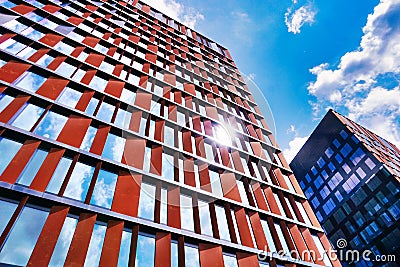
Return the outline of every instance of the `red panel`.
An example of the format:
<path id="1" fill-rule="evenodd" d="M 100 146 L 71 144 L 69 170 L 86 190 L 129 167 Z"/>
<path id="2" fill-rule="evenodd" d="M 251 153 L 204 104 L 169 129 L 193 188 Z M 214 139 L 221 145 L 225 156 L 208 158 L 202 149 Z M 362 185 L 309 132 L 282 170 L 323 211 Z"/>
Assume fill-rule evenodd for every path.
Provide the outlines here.
<path id="1" fill-rule="evenodd" d="M 20 95 L 18 95 L 0 114 L 0 122 L 7 123 L 17 112 L 30 98 L 30 96 Z"/>
<path id="2" fill-rule="evenodd" d="M 268 202 L 270 208 L 272 212 L 278 215 L 281 215 L 281 213 L 278 207 L 274 196 L 271 188 L 269 187 L 268 187 L 264 189 L 264 192 Z"/>
<path id="3" fill-rule="evenodd" d="M 184 90 L 189 93 L 193 95 L 197 94 L 195 92 L 195 86 L 196 85 L 192 84 L 185 83 L 184 86 Z"/>
<path id="4" fill-rule="evenodd" d="M 85 90 L 83 93 L 76 106 L 76 109 L 81 111 L 85 111 L 88 105 L 94 94 L 94 91 L 91 91 Z"/>
<path id="5" fill-rule="evenodd" d="M 135 105 L 144 108 L 142 109 L 150 110 L 151 106 L 151 104 L 152 94 L 150 93 L 145 92 L 141 91 L 138 90 L 136 97 L 135 104 Z"/>
<path id="6" fill-rule="evenodd" d="M 164 73 L 164 82 L 168 83 L 174 86 L 176 86 L 176 76 L 173 74 L 168 73 Z"/>
<path id="7" fill-rule="evenodd" d="M 129 36 L 129 40 L 130 40 L 135 43 L 138 44 L 140 39 L 140 37 L 136 35 L 131 35 Z"/>
<path id="8" fill-rule="evenodd" d="M 157 232 L 156 235 L 156 240 L 155 261 L 155 267 L 170 267 L 171 265 L 171 233 Z"/>
<path id="9" fill-rule="evenodd" d="M 98 38 L 93 37 L 89 36 L 86 36 L 84 40 L 81 42 L 91 47 L 95 47 L 98 43 L 101 40 Z"/>
<path id="10" fill-rule="evenodd" d="M 86 118 L 74 115 L 71 115 L 68 119 L 65 125 L 59 135 L 57 139 L 57 141 L 59 141 L 72 146 L 79 148 L 88 128 L 89 128 L 91 122 L 91 118 Z"/>
<path id="11" fill-rule="evenodd" d="M 199 246 L 200 266 L 224 267 L 223 257 L 222 252 L 222 248 L 220 245 L 208 244 L 200 243 Z"/>
<path id="12" fill-rule="evenodd" d="M 91 81 L 95 75 L 97 71 L 95 70 L 88 70 L 82 79 L 81 82 L 87 85 L 90 84 Z"/>
<path id="13" fill-rule="evenodd" d="M 124 65 L 122 64 L 117 64 L 114 69 L 113 73 L 112 74 L 117 76 L 121 76 L 120 75 L 123 69 Z M 126 77 L 120 77 L 123 79 Z"/>
<path id="14" fill-rule="evenodd" d="M 132 114 L 130 122 L 129 129 L 136 132 L 139 132 L 140 125 L 140 121 L 142 117 L 142 111 L 138 110 L 137 111 L 133 111 Z"/>
<path id="15" fill-rule="evenodd" d="M 142 7 L 142 11 L 146 13 L 149 13 L 150 11 L 150 7 L 146 5 L 143 5 Z"/>
<path id="16" fill-rule="evenodd" d="M 111 210 L 116 212 L 130 216 L 137 217 L 140 191 L 140 187 L 142 180 L 142 176 L 138 174 L 134 174 L 127 172 L 122 172 L 122 170 L 119 174 L 116 186 L 112 205 Z M 129 205 L 126 204 L 129 203 Z"/>
<path id="17" fill-rule="evenodd" d="M 68 216 L 69 207 L 59 206 L 53 206 L 47 218 L 43 228 L 37 241 L 33 251 L 29 260 L 27 266 L 48 266 L 53 252 L 58 239 L 66 217 Z"/>
<path id="18" fill-rule="evenodd" d="M 92 233 L 93 229 L 96 219 L 96 214 L 82 213 L 80 217 L 71 242 L 65 262 L 64 266 L 83 266 L 85 261 L 86 256 Z"/>
<path id="19" fill-rule="evenodd" d="M 97 6 L 91 5 L 86 5 L 86 7 L 85 8 L 90 10 L 90 11 L 94 12 L 99 8 Z"/>
<path id="20" fill-rule="evenodd" d="M 36 9 L 36 8 L 26 5 L 22 4 L 19 5 L 12 8 L 11 9 L 23 15 L 24 15 Z"/>
<path id="21" fill-rule="evenodd" d="M 249 217 L 253 231 L 255 238 L 256 244 L 258 248 L 259 249 L 265 251 L 267 250 L 267 243 L 265 235 L 260 219 L 259 214 L 256 212 L 251 212 L 250 214 L 249 212 Z"/>
<path id="22" fill-rule="evenodd" d="M 33 55 L 28 58 L 29 61 L 36 62 L 51 50 L 49 49 L 42 48 L 38 50 L 33 54 Z"/>
<path id="23" fill-rule="evenodd" d="M 124 149 L 123 160 L 122 158 L 123 163 L 128 165 L 139 169 L 143 169 L 144 156 L 146 144 L 146 140 L 144 139 L 132 136 L 128 136 L 126 140 L 126 143 Z"/>
<path id="24" fill-rule="evenodd" d="M 234 208 L 236 220 L 238 227 L 242 244 L 242 245 L 250 247 L 254 247 L 247 221 L 245 212 L 244 208 L 238 207 Z"/>
<path id="25" fill-rule="evenodd" d="M 36 93 L 51 99 L 54 100 L 58 97 L 62 90 L 66 87 L 69 82 L 68 80 L 61 79 L 53 77 L 49 77 L 38 90 Z"/>
<path id="26" fill-rule="evenodd" d="M 157 59 L 157 55 L 152 53 L 146 53 L 145 58 L 147 60 L 155 64 Z"/>
<path id="27" fill-rule="evenodd" d="M 10 83 L 14 82 L 17 78 L 31 67 L 31 65 L 14 61 L 9 61 L 9 62 L 2 67 L 1 66 L 0 73 L 0 80 Z"/>
<path id="28" fill-rule="evenodd" d="M 49 69 L 54 71 L 55 70 L 65 61 L 67 57 L 65 56 L 58 56 L 46 67 Z"/>
<path id="29" fill-rule="evenodd" d="M 201 186 L 201 189 L 206 190 L 204 191 L 212 192 L 212 188 L 211 187 L 209 174 L 208 169 L 208 165 L 205 163 L 199 166 L 199 178 Z"/>
<path id="30" fill-rule="evenodd" d="M 180 205 L 180 187 L 170 186 L 168 188 L 168 194 L 167 198 L 168 204 L 167 210 L 168 208 L 167 217 L 168 225 L 172 227 L 179 228 L 181 227 Z"/>
<path id="31" fill-rule="evenodd" d="M 62 8 L 60 7 L 56 6 L 49 4 L 45 6 L 42 9 L 50 13 L 54 13 L 60 10 Z"/>
<path id="32" fill-rule="evenodd" d="M 342 266 L 337 257 L 336 254 L 332 248 L 329 241 L 324 233 L 318 233 L 318 238 L 320 239 L 323 246 L 325 250 L 332 260 L 331 261 L 333 267 L 340 267 Z"/>
<path id="33" fill-rule="evenodd" d="M 238 266 L 239 267 L 259 267 L 258 259 L 257 255 L 243 252 L 237 252 Z"/>
<path id="34" fill-rule="evenodd" d="M 221 173 L 220 176 L 221 183 L 224 194 L 224 196 L 233 200 L 240 202 L 242 202 L 241 200 L 239 191 L 237 185 L 235 175 L 232 173 Z"/>
<path id="35" fill-rule="evenodd" d="M 46 35 L 42 37 L 39 41 L 52 47 L 54 46 L 64 38 L 65 37 L 56 34 L 48 33 Z"/>
<path id="36" fill-rule="evenodd" d="M 297 249 L 299 253 L 300 258 L 304 261 L 310 262 L 314 262 L 313 261 L 309 254 L 307 254 L 308 249 L 304 241 L 297 225 L 293 224 L 288 224 L 288 227 L 295 244 Z"/>
<path id="37" fill-rule="evenodd" d="M 154 145 L 152 146 L 151 161 L 150 168 L 150 172 L 155 174 L 157 175 L 161 175 L 162 171 L 162 153 L 163 147 L 158 145 Z"/>
<path id="38" fill-rule="evenodd" d="M 262 192 L 260 191 L 262 190 L 259 183 L 256 182 L 251 185 L 254 193 L 255 199 L 256 197 L 257 204 L 259 208 L 265 210 L 265 211 L 269 211 L 267 204 Z"/>
<path id="39" fill-rule="evenodd" d="M 90 53 L 87 58 L 86 61 L 88 63 L 96 67 L 99 67 L 103 61 L 105 57 L 105 56 L 100 54 L 94 53 Z"/>
<path id="40" fill-rule="evenodd" d="M 84 19 L 79 17 L 71 16 L 73 17 L 70 17 L 67 21 L 77 26 L 81 23 L 82 23 Z"/>
<path id="41" fill-rule="evenodd" d="M 301 228 L 303 238 L 307 245 L 310 251 L 314 251 L 315 255 L 314 260 L 316 263 L 317 264 L 321 265 L 325 265 L 323 261 L 321 260 L 322 258 L 322 256 L 319 251 L 316 245 L 308 228 Z"/>
<path id="42" fill-rule="evenodd" d="M 31 140 L 27 140 L 20 149 L 9 164 L 2 174 L 0 178 L 0 181 L 3 181 L 12 184 L 14 184 L 21 173 L 32 156 L 39 146 L 41 142 L 39 141 Z"/>
<path id="43" fill-rule="evenodd" d="M 106 87 L 104 92 L 112 95 L 118 98 L 120 97 L 125 84 L 126 83 L 121 81 L 115 80 L 109 80 Z"/>
<path id="44" fill-rule="evenodd" d="M 47 187 L 48 184 L 51 179 L 54 172 L 57 166 L 65 151 L 65 149 L 52 148 L 49 152 L 42 164 L 40 168 L 34 178 L 30 186 L 31 189 L 38 191 L 44 192 Z"/>
<path id="45" fill-rule="evenodd" d="M 184 160 L 184 183 L 191 186 L 196 187 L 195 177 L 194 170 L 194 160 L 191 158 L 187 158 L 185 159 Z"/>
<path id="46" fill-rule="evenodd" d="M 99 127 L 96 134 L 91 146 L 90 152 L 99 155 L 101 155 L 109 132 L 111 128 L 111 126 L 99 126 Z"/>
<path id="47" fill-rule="evenodd" d="M 104 240 L 99 266 L 110 267 L 118 265 L 118 259 L 124 224 L 122 221 L 109 221 L 108 224 L 106 234 Z"/>

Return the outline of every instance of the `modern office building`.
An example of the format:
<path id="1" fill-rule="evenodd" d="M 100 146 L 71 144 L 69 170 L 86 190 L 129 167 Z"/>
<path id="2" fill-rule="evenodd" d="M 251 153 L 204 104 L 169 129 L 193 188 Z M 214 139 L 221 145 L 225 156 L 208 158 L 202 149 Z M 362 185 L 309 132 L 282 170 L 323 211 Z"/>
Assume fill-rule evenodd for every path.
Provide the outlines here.
<path id="1" fill-rule="evenodd" d="M 240 266 L 340 266 L 340 262 L 321 257 L 330 249 L 330 244 L 275 141 L 249 90 L 226 49 L 205 37 L 138 1 L 100 1 L 0 0 L 0 235 L 0 266 Z M 265 250 L 267 256 L 258 257 L 258 252 Z M 288 256 L 278 255 L 275 251 L 284 251 Z"/>
<path id="2" fill-rule="evenodd" d="M 356 123 L 334 111 L 330 110 L 322 120 L 293 160 L 290 165 L 304 192 L 333 245 L 340 239 L 347 240 L 347 249 L 370 250 L 376 255 L 397 255 L 397 259 L 400 259 L 399 253 L 400 227 L 400 151 L 396 146 Z M 356 266 L 373 266 L 372 262 L 359 261 Z M 386 266 L 398 266 L 394 263 L 387 263 Z M 384 266 L 383 262 L 375 266 Z"/>

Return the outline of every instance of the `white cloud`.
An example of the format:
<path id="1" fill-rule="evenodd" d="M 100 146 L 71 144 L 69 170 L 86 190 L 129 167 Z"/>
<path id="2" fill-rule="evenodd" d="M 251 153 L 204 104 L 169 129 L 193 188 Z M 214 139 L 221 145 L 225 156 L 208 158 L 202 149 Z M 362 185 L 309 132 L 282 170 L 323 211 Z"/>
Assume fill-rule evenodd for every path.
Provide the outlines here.
<path id="1" fill-rule="evenodd" d="M 292 5 L 292 7 L 289 7 L 286 12 L 284 16 L 285 18 L 285 23 L 288 29 L 288 32 L 291 32 L 295 34 L 300 33 L 300 30 L 302 26 L 306 23 L 310 25 L 314 22 L 314 18 L 316 14 L 316 12 L 314 8 L 311 3 L 307 3 L 309 4 L 304 5 L 297 9 Z M 293 4 L 298 4 L 296 0 L 293 0 Z"/>
<path id="2" fill-rule="evenodd" d="M 284 149 L 283 152 L 284 155 L 287 162 L 291 162 L 298 152 L 302 147 L 309 137 L 310 136 L 305 136 L 307 137 L 296 137 L 291 141 L 289 143 L 289 148 Z"/>
<path id="3" fill-rule="evenodd" d="M 363 34 L 359 46 L 356 50 L 345 53 L 341 58 L 337 67 L 330 67 L 326 62 L 309 70 L 316 76 L 315 81 L 311 82 L 308 87 L 310 94 L 316 96 L 316 101 L 312 103 L 315 114 L 321 113 L 328 106 L 336 109 L 380 135 L 398 145 L 400 144 L 400 94 L 399 87 L 400 65 L 400 13 L 400 0 L 383 0 L 375 7 L 373 13 L 368 15 L 367 22 L 363 29 Z"/>
<path id="4" fill-rule="evenodd" d="M 143 2 L 151 6 L 172 18 L 181 22 L 185 25 L 191 28 L 195 28 L 197 23 L 202 20 L 204 20 L 204 15 L 199 12 L 193 7 L 188 7 L 174 0 L 143 0 Z"/>

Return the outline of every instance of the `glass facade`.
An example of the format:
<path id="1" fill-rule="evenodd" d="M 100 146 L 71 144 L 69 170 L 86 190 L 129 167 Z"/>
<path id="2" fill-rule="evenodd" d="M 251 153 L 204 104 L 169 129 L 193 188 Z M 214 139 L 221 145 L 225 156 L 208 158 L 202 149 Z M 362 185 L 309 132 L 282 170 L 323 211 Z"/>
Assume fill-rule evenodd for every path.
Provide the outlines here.
<path id="1" fill-rule="evenodd" d="M 399 224 L 397 212 L 399 208 L 399 188 L 397 171 L 399 164 L 400 151 L 393 145 L 361 126 L 333 111 L 329 111 L 311 136 L 307 143 L 299 152 L 290 165 L 299 181 L 301 187 L 310 201 L 312 207 L 325 230 L 332 244 L 336 244 L 339 239 L 344 239 L 348 241 L 348 248 L 362 250 L 369 249 L 376 255 L 386 254 L 391 255 L 398 249 L 398 245 L 385 238 L 398 232 Z M 372 266 L 371 262 L 360 261 L 357 266 Z M 312 157 L 304 157 L 311 148 L 313 152 Z M 321 133 L 329 131 L 329 135 Z M 316 150 L 315 143 L 319 144 Z"/>
<path id="2" fill-rule="evenodd" d="M 341 266 L 337 261 L 321 262 L 316 257 L 303 262 L 289 252 L 289 248 L 297 248 L 298 253 L 318 248 L 310 235 L 324 240 L 324 233 L 274 139 L 250 92 L 227 49 L 139 1 L 98 1 L 0 0 L 0 190 L 0 266 L 168 266 L 242 266 L 323 265 Z M 283 249 L 287 255 L 284 259 L 273 255 L 267 261 L 258 262 L 257 251 L 266 249 L 273 252 Z M 340 150 L 342 157 L 361 158 L 346 147 Z M 398 211 L 393 207 L 382 219 L 390 218 Z M 377 163 L 363 158 L 363 162 L 371 169 Z M 358 178 L 369 173 L 363 168 L 356 173 Z M 326 166 L 327 160 L 320 160 L 318 167 Z M 327 242 L 320 246 L 330 249 Z"/>

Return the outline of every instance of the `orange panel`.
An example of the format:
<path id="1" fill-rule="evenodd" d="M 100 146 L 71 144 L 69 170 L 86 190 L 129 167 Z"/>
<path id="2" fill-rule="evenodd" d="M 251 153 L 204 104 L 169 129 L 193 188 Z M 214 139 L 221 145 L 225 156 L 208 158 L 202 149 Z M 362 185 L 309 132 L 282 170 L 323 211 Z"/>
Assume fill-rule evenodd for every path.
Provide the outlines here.
<path id="1" fill-rule="evenodd" d="M 103 245 L 102 250 L 99 266 L 110 267 L 118 265 L 118 261 L 120 246 L 124 224 L 122 221 L 109 221 L 108 224 L 106 233 Z"/>
<path id="2" fill-rule="evenodd" d="M 267 242 L 265 236 L 265 235 L 260 219 L 259 214 L 256 212 L 251 212 L 250 214 L 249 212 L 249 217 L 253 231 L 255 238 L 256 244 L 258 248 L 259 249 L 265 251 L 267 250 Z"/>
<path id="3" fill-rule="evenodd" d="M 208 244 L 200 243 L 199 246 L 200 266 L 206 266 L 224 267 L 223 257 L 222 252 L 222 248 L 220 245 Z"/>
<path id="4" fill-rule="evenodd" d="M 77 104 L 75 108 L 78 110 L 83 111 L 85 111 L 90 101 L 93 97 L 94 93 L 94 91 L 85 90 L 82 95 Z"/>
<path id="5" fill-rule="evenodd" d="M 244 208 L 236 207 L 234 208 L 236 220 L 238 227 L 242 244 L 245 246 L 251 247 L 253 248 L 254 247 L 247 221 L 245 212 Z"/>
<path id="6" fill-rule="evenodd" d="M 84 19 L 82 18 L 77 17 L 73 16 L 71 17 L 70 17 L 67 21 L 77 26 L 81 23 L 82 23 Z"/>
<path id="7" fill-rule="evenodd" d="M 257 255 L 248 253 L 241 252 L 237 252 L 238 266 L 239 267 L 259 267 L 259 265 Z"/>
<path id="8" fill-rule="evenodd" d="M 158 145 L 153 145 L 152 148 L 151 157 L 150 172 L 155 174 L 157 175 L 161 175 L 162 171 L 162 155 L 163 147 Z"/>
<path id="9" fill-rule="evenodd" d="M 29 260 L 27 266 L 48 266 L 53 252 L 58 239 L 66 217 L 68 216 L 69 207 L 59 206 L 53 206 L 47 218 L 43 228 L 37 241 L 33 251 Z"/>
<path id="10" fill-rule="evenodd" d="M 48 33 L 46 35 L 42 37 L 39 41 L 52 47 L 54 46 L 64 38 L 65 37 L 56 34 Z"/>
<path id="11" fill-rule="evenodd" d="M 91 81 L 95 75 L 97 71 L 95 70 L 88 70 L 85 74 L 81 80 L 81 82 L 87 85 L 89 85 Z"/>
<path id="12" fill-rule="evenodd" d="M 85 261 L 86 256 L 92 233 L 96 219 L 96 214 L 82 213 L 79 218 L 79 220 L 74 233 L 68 252 L 65 262 L 64 266 L 83 266 Z"/>
<path id="13" fill-rule="evenodd" d="M 53 100 L 54 100 L 58 97 L 62 90 L 66 87 L 69 82 L 68 80 L 61 79 L 53 77 L 49 77 L 38 90 L 36 93 L 44 96 Z"/>
<path id="14" fill-rule="evenodd" d="M 49 4 L 41 8 L 44 10 L 50 13 L 54 13 L 60 10 L 62 8 L 57 6 L 56 6 Z"/>
<path id="15" fill-rule="evenodd" d="M 52 148 L 49 152 L 42 164 L 40 168 L 34 178 L 30 186 L 31 189 L 38 191 L 44 192 L 56 168 L 65 151 L 65 149 Z"/>
<path id="16" fill-rule="evenodd" d="M 42 48 L 38 50 L 33 54 L 33 55 L 28 58 L 29 61 L 36 62 L 51 50 L 49 49 Z"/>
<path id="17" fill-rule="evenodd" d="M 156 240 L 155 261 L 155 267 L 170 267 L 171 265 L 171 233 L 160 232 L 156 232 Z"/>
<path id="18" fill-rule="evenodd" d="M 65 61 L 67 57 L 65 56 L 58 56 L 46 67 L 49 69 L 54 71 Z"/>
<path id="19" fill-rule="evenodd" d="M 184 162 L 184 183 L 191 186 L 196 187 L 195 177 L 194 170 L 194 160 L 191 158 L 185 158 L 183 164 Z"/>
<path id="20" fill-rule="evenodd" d="M 100 54 L 94 53 L 90 53 L 86 59 L 86 62 L 96 67 L 99 67 L 103 61 L 105 57 L 105 56 Z"/>
<path id="21" fill-rule="evenodd" d="M 118 98 L 120 97 L 125 84 L 126 83 L 121 81 L 115 80 L 109 80 L 106 87 L 104 92 L 112 95 Z"/>
<path id="22" fill-rule="evenodd" d="M 164 82 L 168 83 L 174 86 L 176 86 L 176 76 L 173 74 L 168 73 L 164 73 Z"/>
<path id="23" fill-rule="evenodd" d="M 143 169 L 144 155 L 145 154 L 146 140 L 144 139 L 132 136 L 127 136 L 127 137 L 124 149 L 123 160 L 122 158 L 123 163 L 139 169 Z"/>
<path id="24" fill-rule="evenodd" d="M 221 174 L 220 175 L 220 179 L 222 187 L 224 194 L 224 196 L 231 199 L 236 201 L 241 202 L 241 199 L 239 191 L 237 186 L 236 179 L 234 173 L 226 172 Z"/>
<path id="25" fill-rule="evenodd" d="M 260 184 L 256 182 L 251 185 L 251 186 L 259 208 L 265 210 L 265 211 L 269 211 L 267 204 L 262 192 L 260 191 L 262 190 Z"/>
<path id="26" fill-rule="evenodd" d="M 112 206 L 111 210 L 120 213 L 130 216 L 137 217 L 138 211 L 138 207 L 140 191 L 140 187 L 142 180 L 142 176 L 138 174 L 133 174 L 128 172 L 124 172 L 120 171 L 117 182 L 114 195 Z M 129 203 L 129 205 L 126 204 Z"/>
<path id="27" fill-rule="evenodd" d="M 0 80 L 10 83 L 14 82 L 17 78 L 31 67 L 31 65 L 14 61 L 10 61 L 2 67 L 0 69 Z"/>
<path id="28" fill-rule="evenodd" d="M 9 164 L 0 177 L 0 181 L 3 181 L 12 184 L 14 184 L 23 170 L 30 159 L 39 146 L 41 142 L 40 141 L 32 140 L 27 140 L 20 149 Z"/>
<path id="29" fill-rule="evenodd" d="M 91 120 L 90 118 L 86 118 L 74 115 L 71 115 L 64 126 L 57 139 L 57 141 L 59 141 L 72 146 L 79 148 L 82 142 L 87 130 L 90 126 Z"/>
<path id="30" fill-rule="evenodd" d="M 138 44 L 140 39 L 140 37 L 135 35 L 131 35 L 129 36 L 129 40 L 130 40 L 135 43 Z"/>
<path id="31" fill-rule="evenodd" d="M 155 64 L 157 60 L 157 55 L 152 53 L 146 53 L 145 58 L 147 60 Z"/>
<path id="32" fill-rule="evenodd" d="M 142 109 L 150 110 L 151 106 L 151 104 L 152 94 L 150 93 L 145 92 L 138 90 L 136 97 L 135 104 L 135 105 L 144 108 Z"/>
<path id="33" fill-rule="evenodd" d="M 11 9 L 23 15 L 24 15 L 36 9 L 36 8 L 26 5 L 22 4 L 19 5 L 12 8 Z"/>
<path id="34" fill-rule="evenodd" d="M 111 126 L 105 126 L 101 125 L 103 126 L 99 126 L 94 139 L 91 146 L 90 151 L 92 153 L 99 155 L 101 155 L 107 138 L 109 132 L 111 128 Z"/>
<path id="35" fill-rule="evenodd" d="M 20 95 L 18 95 L 0 114 L 0 122 L 7 123 L 17 112 L 30 98 L 30 96 Z"/>
<path id="36" fill-rule="evenodd" d="M 95 47 L 98 43 L 101 40 L 98 38 L 93 37 L 89 36 L 86 36 L 84 40 L 81 42 L 91 47 Z"/>
<path id="37" fill-rule="evenodd" d="M 167 210 L 168 208 L 167 217 L 168 225 L 172 227 L 179 228 L 181 227 L 180 205 L 180 187 L 170 186 L 168 188 L 168 193 L 167 197 L 168 201 L 168 205 Z"/>

